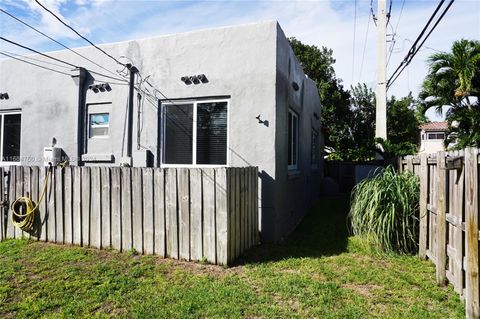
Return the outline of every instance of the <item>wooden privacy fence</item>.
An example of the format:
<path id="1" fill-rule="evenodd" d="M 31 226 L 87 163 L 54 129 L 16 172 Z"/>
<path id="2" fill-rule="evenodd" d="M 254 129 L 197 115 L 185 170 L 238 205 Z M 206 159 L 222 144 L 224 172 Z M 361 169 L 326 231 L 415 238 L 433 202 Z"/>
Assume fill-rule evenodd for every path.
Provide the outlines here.
<path id="1" fill-rule="evenodd" d="M 49 174 L 49 168 L 20 166 L 11 166 L 7 178 L 8 200 L 11 204 L 16 198 L 29 194 L 34 202 L 38 202 L 47 174 L 49 178 L 46 195 L 38 210 L 34 230 L 28 234 L 13 226 L 11 209 L 3 209 L 8 218 L 1 218 L 1 238 L 13 238 L 32 237 L 45 241 L 99 248 L 112 248 L 124 251 L 134 249 L 141 253 L 194 261 L 203 260 L 217 264 L 229 264 L 243 252 L 258 242 L 258 171 L 257 167 L 233 168 L 165 168 L 75 167 L 53 168 Z M 0 169 L 0 179 L 4 178 L 3 169 Z M 5 193 L 1 188 L 0 197 Z M 1 187 L 6 185 L 2 179 Z"/>
<path id="2" fill-rule="evenodd" d="M 419 235 L 419 257 L 430 259 L 436 266 L 436 280 L 441 285 L 445 285 L 447 279 L 453 286 L 455 291 L 466 300 L 466 318 L 479 318 L 480 311 L 479 288 L 479 233 L 478 186 L 479 182 L 478 173 L 479 153 L 477 149 L 469 148 L 463 151 L 453 152 L 440 152 L 431 155 L 407 156 L 400 161 L 399 169 L 413 172 L 420 177 L 420 212 Z"/>

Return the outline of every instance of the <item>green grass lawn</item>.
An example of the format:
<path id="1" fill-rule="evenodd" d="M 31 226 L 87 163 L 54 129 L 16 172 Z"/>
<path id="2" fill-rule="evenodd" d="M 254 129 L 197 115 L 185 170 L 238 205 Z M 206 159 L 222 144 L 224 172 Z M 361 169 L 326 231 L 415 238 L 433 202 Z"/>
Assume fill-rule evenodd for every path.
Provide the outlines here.
<path id="1" fill-rule="evenodd" d="M 168 260 L 155 257 L 56 245 L 22 240 L 7 241 L 0 244 L 0 318 L 6 318 L 125 317 L 132 318 L 288 318 L 292 317 L 305 318 L 464 318 L 464 305 L 451 288 L 436 287 L 433 264 L 410 256 L 383 256 L 371 251 L 361 238 L 348 238 L 346 216 L 348 200 L 342 197 L 325 198 L 317 205 L 287 242 L 281 245 L 264 245 L 252 250 L 233 267 L 229 268 Z"/>

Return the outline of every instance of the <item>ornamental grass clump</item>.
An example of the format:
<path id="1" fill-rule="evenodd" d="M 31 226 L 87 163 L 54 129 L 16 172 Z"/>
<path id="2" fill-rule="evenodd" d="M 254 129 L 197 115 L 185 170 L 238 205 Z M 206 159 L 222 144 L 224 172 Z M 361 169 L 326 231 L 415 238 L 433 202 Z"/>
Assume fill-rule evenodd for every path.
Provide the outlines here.
<path id="1" fill-rule="evenodd" d="M 397 173 L 392 166 L 388 166 L 382 172 L 376 171 L 373 177 L 364 180 L 355 186 L 352 192 L 351 208 L 349 215 L 354 235 L 365 235 L 373 240 L 380 249 L 385 252 L 411 253 L 416 251 L 418 234 L 419 188 L 419 182 L 417 177 L 410 172 Z"/>

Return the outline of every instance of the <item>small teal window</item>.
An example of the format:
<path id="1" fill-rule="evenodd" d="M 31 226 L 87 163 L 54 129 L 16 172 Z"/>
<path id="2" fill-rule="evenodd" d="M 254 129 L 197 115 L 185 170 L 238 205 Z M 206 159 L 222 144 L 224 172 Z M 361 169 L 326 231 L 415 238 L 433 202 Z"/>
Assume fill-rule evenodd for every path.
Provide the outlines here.
<path id="1" fill-rule="evenodd" d="M 89 136 L 90 138 L 97 137 L 108 137 L 109 135 L 109 113 L 99 113 L 97 114 L 90 114 L 89 125 Z"/>

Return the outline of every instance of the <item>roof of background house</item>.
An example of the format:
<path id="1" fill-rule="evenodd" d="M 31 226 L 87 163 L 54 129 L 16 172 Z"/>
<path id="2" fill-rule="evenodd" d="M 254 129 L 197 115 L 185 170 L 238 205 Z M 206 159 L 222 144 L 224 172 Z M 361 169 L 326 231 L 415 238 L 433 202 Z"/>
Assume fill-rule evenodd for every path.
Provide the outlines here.
<path id="1" fill-rule="evenodd" d="M 448 128 L 448 123 L 445 121 L 441 122 L 431 122 L 420 125 L 420 129 L 426 131 L 446 131 Z"/>

